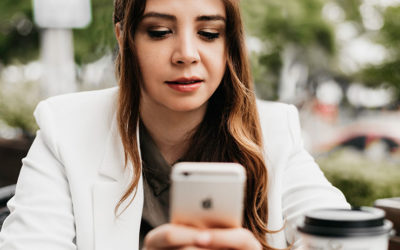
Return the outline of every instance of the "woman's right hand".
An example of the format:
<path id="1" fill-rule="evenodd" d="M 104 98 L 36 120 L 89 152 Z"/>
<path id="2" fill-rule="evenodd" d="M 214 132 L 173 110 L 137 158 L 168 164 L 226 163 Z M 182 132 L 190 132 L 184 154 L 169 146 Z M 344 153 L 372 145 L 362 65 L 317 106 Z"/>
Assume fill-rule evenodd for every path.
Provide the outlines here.
<path id="1" fill-rule="evenodd" d="M 210 249 L 227 249 L 260 250 L 262 249 L 261 245 L 250 231 L 242 228 L 226 229 L 209 229 L 203 230 L 181 225 L 171 224 L 165 224 L 158 227 L 149 232 L 145 238 L 144 245 L 146 250 L 171 249 L 191 250 Z"/>

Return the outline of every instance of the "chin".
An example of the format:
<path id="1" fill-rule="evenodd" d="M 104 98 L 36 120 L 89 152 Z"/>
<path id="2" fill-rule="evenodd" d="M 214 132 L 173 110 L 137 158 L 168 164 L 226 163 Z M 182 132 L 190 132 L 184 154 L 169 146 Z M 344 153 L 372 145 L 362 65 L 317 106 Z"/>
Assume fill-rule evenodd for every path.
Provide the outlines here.
<path id="1" fill-rule="evenodd" d="M 196 101 L 191 101 L 185 100 L 187 101 L 175 102 L 167 107 L 171 110 L 178 112 L 187 112 L 199 110 L 206 107 L 206 102 Z"/>

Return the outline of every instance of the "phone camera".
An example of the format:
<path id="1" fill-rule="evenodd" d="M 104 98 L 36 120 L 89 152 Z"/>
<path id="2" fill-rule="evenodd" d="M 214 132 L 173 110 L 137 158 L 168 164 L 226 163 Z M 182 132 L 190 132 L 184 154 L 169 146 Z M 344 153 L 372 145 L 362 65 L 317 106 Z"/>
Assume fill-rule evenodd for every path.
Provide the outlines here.
<path id="1" fill-rule="evenodd" d="M 188 172 L 183 172 L 183 175 L 187 177 L 188 176 L 191 174 Z"/>

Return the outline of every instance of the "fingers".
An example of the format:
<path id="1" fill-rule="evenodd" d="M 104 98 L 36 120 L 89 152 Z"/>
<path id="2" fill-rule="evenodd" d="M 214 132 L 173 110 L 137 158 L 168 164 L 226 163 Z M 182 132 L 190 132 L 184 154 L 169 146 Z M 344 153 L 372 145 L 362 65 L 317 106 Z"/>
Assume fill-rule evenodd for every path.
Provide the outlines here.
<path id="1" fill-rule="evenodd" d="M 188 247 L 179 248 L 179 250 L 210 250 L 210 249 L 195 247 L 197 246 L 186 246 Z"/>
<path id="2" fill-rule="evenodd" d="M 249 230 L 241 228 L 231 229 L 218 229 L 200 230 L 190 227 L 171 224 L 165 224 L 149 232 L 145 238 L 144 243 L 146 250 L 165 249 L 197 250 L 206 249 L 234 249 L 257 250 L 262 250 L 262 246 L 255 237 Z"/>
<path id="3" fill-rule="evenodd" d="M 199 233 L 199 231 L 195 229 L 190 227 L 170 224 L 167 224 L 160 226 L 149 232 L 146 236 L 144 240 L 144 244 L 147 250 L 169 248 L 179 248 L 188 249 L 186 247 L 191 245 L 194 246 L 196 241 L 196 237 Z"/>
<path id="4" fill-rule="evenodd" d="M 196 239 L 196 244 L 201 247 L 215 249 L 225 248 L 232 249 L 261 250 L 262 246 L 255 237 L 250 231 L 242 228 L 238 228 L 236 229 L 213 229 L 205 231 L 199 234 Z"/>

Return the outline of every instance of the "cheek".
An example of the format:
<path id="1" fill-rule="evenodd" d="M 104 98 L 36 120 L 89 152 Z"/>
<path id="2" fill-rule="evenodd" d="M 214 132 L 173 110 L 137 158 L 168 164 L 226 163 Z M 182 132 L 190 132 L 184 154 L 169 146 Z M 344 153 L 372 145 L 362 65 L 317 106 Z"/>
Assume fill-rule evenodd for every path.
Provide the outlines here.
<path id="1" fill-rule="evenodd" d="M 225 45 L 223 44 L 218 44 L 210 48 L 205 49 L 203 54 L 204 56 L 202 59 L 204 64 L 207 65 L 208 71 L 216 77 L 219 76 L 222 78 L 223 73 L 224 74 L 226 67 L 226 58 Z"/>
<path id="2" fill-rule="evenodd" d="M 163 46 L 152 45 L 149 43 L 140 43 L 137 47 L 139 63 L 142 74 L 145 79 L 151 77 L 149 78 L 157 77 L 156 73 L 161 71 L 165 66 L 168 59 L 168 53 L 166 49 L 163 49 Z"/>
<path id="3" fill-rule="evenodd" d="M 226 50 L 225 45 L 221 45 L 214 51 L 213 56 L 212 64 L 214 74 L 216 74 L 222 79 L 224 72 L 225 74 L 227 58 L 225 50 Z"/>

